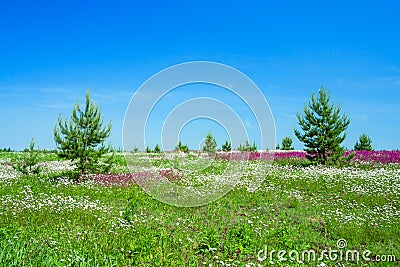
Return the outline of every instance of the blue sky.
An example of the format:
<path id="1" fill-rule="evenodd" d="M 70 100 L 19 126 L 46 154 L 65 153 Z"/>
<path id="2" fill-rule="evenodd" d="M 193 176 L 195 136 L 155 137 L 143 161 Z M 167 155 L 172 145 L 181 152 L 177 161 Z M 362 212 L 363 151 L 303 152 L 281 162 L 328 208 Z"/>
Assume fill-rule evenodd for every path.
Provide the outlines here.
<path id="1" fill-rule="evenodd" d="M 0 147 L 10 147 L 18 150 L 27 147 L 32 137 L 41 148 L 54 148 L 53 129 L 59 115 L 68 117 L 77 99 L 83 100 L 86 88 L 90 87 L 93 98 L 102 108 L 105 121 L 113 120 L 113 131 L 110 141 L 116 147 L 122 147 L 122 128 L 125 111 L 136 89 L 152 75 L 172 65 L 195 60 L 215 61 L 232 66 L 249 76 L 262 91 L 270 106 L 275 120 L 277 141 L 286 136 L 293 136 L 295 148 L 303 148 L 292 133 L 296 123 L 295 115 L 309 99 L 311 92 L 324 85 L 328 88 L 334 103 L 340 103 L 343 110 L 351 119 L 345 146 L 352 148 L 361 132 L 371 136 L 375 149 L 400 149 L 398 137 L 400 126 L 400 21 L 398 14 L 400 7 L 399 1 L 216 1 L 16 1 L 0 2 L 0 109 L 1 115 Z M 224 131 L 211 123 L 195 121 L 182 130 L 182 139 L 194 148 L 208 129 L 215 130 L 218 142 L 222 143 L 226 137 Z M 149 145 L 156 144 L 159 134 L 150 137 Z M 258 140 L 256 134 L 250 134 L 249 141 Z M 217 94 L 210 97 L 230 98 L 226 95 Z M 208 89 L 203 88 L 201 94 L 206 95 Z M 185 97 L 196 96 L 188 93 Z"/>

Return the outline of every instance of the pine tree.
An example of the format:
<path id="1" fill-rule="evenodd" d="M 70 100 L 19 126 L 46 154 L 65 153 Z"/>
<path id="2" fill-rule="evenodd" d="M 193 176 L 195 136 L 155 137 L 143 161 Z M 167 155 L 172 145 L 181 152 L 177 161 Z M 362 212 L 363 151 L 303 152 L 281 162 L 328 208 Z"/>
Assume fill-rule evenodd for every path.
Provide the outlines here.
<path id="1" fill-rule="evenodd" d="M 284 137 L 282 140 L 282 150 L 291 150 L 295 149 L 293 147 L 293 142 L 291 137 Z"/>
<path id="2" fill-rule="evenodd" d="M 247 140 L 246 140 L 244 145 L 240 144 L 238 148 L 236 149 L 242 152 L 255 152 L 257 150 L 257 146 L 255 141 L 254 140 L 253 145 L 250 145 L 249 141 Z"/>
<path id="3" fill-rule="evenodd" d="M 175 148 L 176 151 L 181 151 L 179 152 L 188 153 L 189 151 L 189 149 L 186 143 L 186 145 L 183 145 L 181 141 L 179 141 L 177 146 Z"/>
<path id="4" fill-rule="evenodd" d="M 227 141 L 226 140 L 225 144 L 222 145 L 222 150 L 225 152 L 231 151 L 231 143 Z"/>
<path id="5" fill-rule="evenodd" d="M 254 144 L 249 147 L 249 151 L 254 152 L 257 150 L 257 146 L 255 141 L 252 143 Z"/>
<path id="6" fill-rule="evenodd" d="M 41 169 L 40 165 L 38 164 L 39 162 L 38 156 L 39 154 L 37 150 L 35 150 L 35 142 L 33 138 L 32 139 L 30 143 L 29 149 L 24 149 L 24 153 L 23 160 L 14 164 L 13 165 L 14 169 L 18 170 L 19 171 L 25 175 L 38 174 L 40 173 Z M 28 156 L 26 156 L 26 153 L 28 153 Z"/>
<path id="7" fill-rule="evenodd" d="M 236 149 L 241 152 L 242 152 L 246 151 L 246 147 L 244 145 L 240 144 L 239 143 L 239 147 Z"/>
<path id="8" fill-rule="evenodd" d="M 341 114 L 341 108 L 330 103 L 330 97 L 327 89 L 320 87 L 318 98 L 312 93 L 310 102 L 303 109 L 304 114 L 297 113 L 298 122 L 303 132 L 302 134 L 298 129 L 293 130 L 297 138 L 304 143 L 305 151 L 309 154 L 309 158 L 323 164 L 334 163 L 343 155 L 343 148 L 340 144 L 346 139 L 346 130 L 350 122 L 349 118 L 345 114 Z"/>
<path id="9" fill-rule="evenodd" d="M 160 153 L 161 151 L 160 147 L 157 143 L 154 149 L 155 154 L 156 153 Z"/>
<path id="10" fill-rule="evenodd" d="M 182 151 L 180 150 L 182 146 L 182 143 L 179 139 L 179 141 L 176 147 L 175 146 L 175 151 Z"/>
<path id="11" fill-rule="evenodd" d="M 77 178 L 81 175 L 91 173 L 107 172 L 111 166 L 113 155 L 107 157 L 104 165 L 99 162 L 101 157 L 112 150 L 110 146 L 106 147 L 104 143 L 111 133 L 111 120 L 107 126 L 103 126 L 103 119 L 101 114 L 101 110 L 90 98 L 89 88 L 86 93 L 86 102 L 83 110 L 79 102 L 74 106 L 70 120 L 63 121 L 60 114 L 58 121 L 54 129 L 54 138 L 58 151 L 60 157 L 69 159 L 74 161 L 77 167 L 77 172 L 75 178 Z"/>
<path id="12" fill-rule="evenodd" d="M 363 135 L 360 135 L 359 139 L 356 143 L 354 147 L 354 150 L 366 150 L 370 151 L 373 150 L 372 146 L 372 142 L 371 138 L 367 135 L 365 134 L 361 134 Z"/>
<path id="13" fill-rule="evenodd" d="M 215 152 L 216 150 L 217 144 L 215 139 L 210 132 L 209 132 L 206 137 L 205 141 L 205 145 L 203 147 L 203 151 L 208 152 Z"/>
<path id="14" fill-rule="evenodd" d="M 250 141 L 246 140 L 244 146 L 244 151 L 248 151 L 246 152 L 250 151 L 250 147 L 251 147 L 249 142 Z"/>

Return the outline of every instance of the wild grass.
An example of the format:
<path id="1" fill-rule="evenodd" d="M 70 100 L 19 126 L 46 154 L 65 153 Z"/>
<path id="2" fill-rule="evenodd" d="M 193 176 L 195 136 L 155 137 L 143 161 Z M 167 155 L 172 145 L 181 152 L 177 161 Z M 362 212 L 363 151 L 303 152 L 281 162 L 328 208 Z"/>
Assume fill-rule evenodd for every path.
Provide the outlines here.
<path id="1" fill-rule="evenodd" d="M 325 259 L 301 263 L 288 260 L 279 262 L 276 253 L 272 263 L 268 260 L 260 261 L 257 254 L 266 247 L 270 250 L 313 250 L 320 253 L 328 249 L 338 249 L 336 244 L 339 239 L 345 239 L 348 245 L 343 250 L 371 251 L 370 261 L 341 262 L 346 266 L 396 266 L 397 262 L 374 263 L 379 255 L 393 255 L 400 260 L 400 169 L 397 164 L 366 169 L 349 166 L 340 168 L 286 164 L 267 164 L 262 161 L 253 161 L 241 179 L 246 180 L 264 171 L 265 179 L 257 191 L 249 190 L 245 181 L 239 184 L 225 196 L 207 205 L 189 208 L 182 208 L 168 205 L 155 200 L 136 185 L 120 186 L 103 186 L 91 180 L 72 182 L 63 176 L 70 163 L 58 161 L 54 154 L 41 155 L 41 162 L 48 165 L 39 176 L 23 176 L 15 172 L 9 164 L 18 154 L 1 152 L 0 166 L 0 266 L 272 266 L 334 266 L 339 262 Z M 152 167 L 161 169 L 182 167 L 182 159 L 173 158 L 172 162 L 154 158 L 149 161 Z M 213 175 L 225 169 L 225 162 L 215 162 L 213 166 L 199 171 Z M 123 155 L 118 155 L 114 172 L 123 173 L 127 171 Z M 142 161 L 150 159 L 146 155 L 138 154 L 137 167 L 144 167 Z"/>

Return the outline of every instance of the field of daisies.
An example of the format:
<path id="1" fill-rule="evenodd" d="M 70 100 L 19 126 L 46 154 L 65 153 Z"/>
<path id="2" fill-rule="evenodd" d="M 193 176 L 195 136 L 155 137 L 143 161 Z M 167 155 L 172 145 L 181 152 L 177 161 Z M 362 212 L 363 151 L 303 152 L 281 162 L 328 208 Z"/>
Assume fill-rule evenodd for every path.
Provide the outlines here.
<path id="1" fill-rule="evenodd" d="M 284 152 L 254 152 L 245 156 L 218 154 L 212 159 L 202 157 L 201 153 L 128 153 L 128 157 L 122 153 L 115 155 L 113 169 L 107 174 L 89 175 L 76 180 L 68 179 L 68 173 L 74 169 L 74 162 L 59 159 L 55 153 L 41 152 L 35 173 L 31 172 L 23 174 L 14 165 L 23 160 L 26 152 L 0 152 L 0 266 L 398 266 L 400 258 L 400 151 L 361 151 L 356 153 L 352 159 L 336 167 L 312 165 L 306 160 L 304 152 L 298 151 Z M 231 185 L 233 190 L 208 204 L 195 207 L 179 207 L 161 202 L 145 192 L 136 182 L 154 173 L 172 183 L 195 188 L 212 184 Z M 304 259 L 301 255 L 301 251 L 314 251 L 318 257 Z M 364 256 L 348 258 L 344 256 L 347 251 Z M 337 257 L 328 254 L 335 251 Z"/>

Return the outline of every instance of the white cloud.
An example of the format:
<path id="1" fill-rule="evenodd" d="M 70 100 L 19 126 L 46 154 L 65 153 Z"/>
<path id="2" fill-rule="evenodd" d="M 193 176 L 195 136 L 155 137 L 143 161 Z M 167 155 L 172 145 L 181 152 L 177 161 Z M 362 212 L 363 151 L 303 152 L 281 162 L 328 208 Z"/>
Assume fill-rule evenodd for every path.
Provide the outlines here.
<path id="1" fill-rule="evenodd" d="M 62 109 L 71 108 L 72 110 L 73 104 L 59 103 L 54 103 L 48 104 L 44 103 L 35 103 L 36 106 L 49 109 Z"/>

